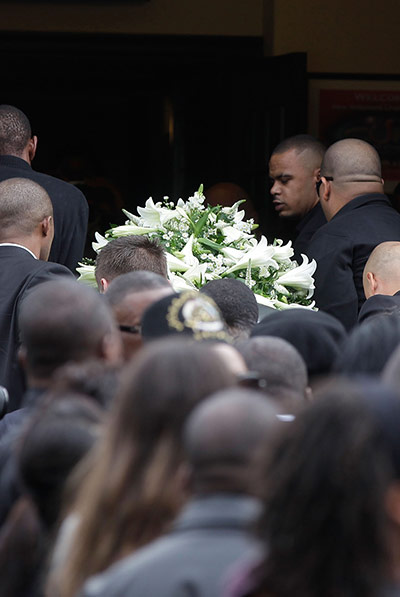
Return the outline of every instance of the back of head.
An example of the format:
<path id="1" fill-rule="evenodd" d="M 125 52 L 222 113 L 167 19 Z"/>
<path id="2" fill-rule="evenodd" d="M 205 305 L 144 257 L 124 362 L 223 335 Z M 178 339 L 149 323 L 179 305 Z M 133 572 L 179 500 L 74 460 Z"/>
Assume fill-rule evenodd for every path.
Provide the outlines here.
<path id="1" fill-rule="evenodd" d="M 363 140 L 352 138 L 340 140 L 329 147 L 322 162 L 321 171 L 321 176 L 330 176 L 337 185 L 344 185 L 351 183 L 351 187 L 348 187 L 351 193 L 353 187 L 357 189 L 357 183 L 368 188 L 368 184 L 374 183 L 381 185 L 382 181 L 380 157 L 374 147 Z"/>
<path id="2" fill-rule="evenodd" d="M 20 156 L 25 148 L 31 136 L 31 127 L 28 119 L 22 111 L 13 106 L 2 104 L 4 105 L 0 105 L 0 155 L 9 155 Z"/>
<path id="3" fill-rule="evenodd" d="M 22 178 L 11 178 L 0 182 L 0 220 L 2 224 L 0 231 L 0 239 L 7 239 L 8 237 L 15 236 L 31 235 L 36 228 L 44 218 L 51 216 L 53 213 L 52 203 L 45 189 L 38 184 L 28 179 Z"/>
<path id="4" fill-rule="evenodd" d="M 274 398 L 284 407 L 296 407 L 304 401 L 308 382 L 307 368 L 303 359 L 297 349 L 291 344 L 282 338 L 270 336 L 257 336 L 240 343 L 236 346 L 244 358 L 249 371 L 257 373 L 259 380 L 259 387 L 265 391 L 268 395 Z"/>
<path id="5" fill-rule="evenodd" d="M 312 136 L 307 134 L 300 134 L 285 139 L 278 144 L 273 150 L 272 155 L 286 153 L 287 151 L 294 150 L 301 158 L 305 166 L 310 169 L 310 171 L 320 167 L 323 158 L 325 153 L 325 147 L 322 143 Z"/>
<path id="6" fill-rule="evenodd" d="M 276 336 L 284 339 L 294 346 L 305 361 L 310 379 L 314 376 L 323 375 L 330 371 L 339 352 L 341 343 L 346 337 L 346 332 L 341 322 L 329 314 L 321 311 L 315 311 L 307 309 L 292 308 L 281 311 L 272 312 L 253 328 L 251 336 Z"/>
<path id="7" fill-rule="evenodd" d="M 257 323 L 258 317 L 258 305 L 254 294 L 248 286 L 239 280 L 231 278 L 224 278 L 211 281 L 206 284 L 201 288 L 200 292 L 212 298 L 218 306 L 232 336 L 236 339 L 244 337 L 248 337 L 253 326 Z"/>
<path id="8" fill-rule="evenodd" d="M 400 437 L 397 430 L 400 424 L 400 401 L 380 384 L 369 381 L 367 386 L 341 381 L 332 381 L 311 406 L 300 413 L 294 422 L 284 428 L 265 470 L 266 498 L 262 532 L 268 547 L 268 557 L 260 569 L 261 585 L 266 594 L 281 596 L 296 595 L 359 594 L 371 597 L 380 593 L 387 571 L 387 517 L 385 511 L 385 498 L 388 487 L 400 474 Z M 304 520 L 308 528 L 304 532 Z"/>
<path id="9" fill-rule="evenodd" d="M 370 255 L 364 268 L 363 275 L 363 285 L 366 299 L 375 294 L 383 294 L 392 295 L 400 290 L 400 242 L 392 241 L 387 241 L 377 245 Z"/>
<path id="10" fill-rule="evenodd" d="M 119 275 L 138 270 L 150 271 L 167 278 L 167 263 L 165 253 L 162 247 L 157 241 L 146 236 L 132 235 L 111 240 L 102 248 L 96 259 L 95 277 L 99 288 L 101 287 L 101 280 L 104 279 L 109 282 Z"/>
<path id="11" fill-rule="evenodd" d="M 110 306 L 114 307 L 122 303 L 123 300 L 129 295 L 139 293 L 145 291 L 162 289 L 164 288 L 173 290 L 170 283 L 165 277 L 150 271 L 134 271 L 120 275 L 112 281 L 105 294 L 105 298 Z"/>
<path id="12" fill-rule="evenodd" d="M 349 376 L 363 373 L 368 374 L 380 374 L 383 370 L 387 362 L 400 342 L 400 316 L 396 313 L 383 313 L 372 317 L 366 320 L 352 331 L 346 340 L 342 345 L 342 349 L 335 362 L 334 370 L 339 373 L 349 375 Z"/>
<path id="13" fill-rule="evenodd" d="M 88 398 L 82 395 L 72 393 L 54 397 L 48 396 L 46 403 L 42 405 L 33 413 L 31 421 L 22 438 L 17 457 L 17 463 L 20 477 L 24 488 L 35 502 L 42 521 L 47 528 L 52 528 L 59 519 L 63 490 L 68 477 L 74 468 L 90 449 L 98 438 L 103 417 L 101 408 Z"/>
<path id="14" fill-rule="evenodd" d="M 22 345 L 26 354 L 26 362 L 28 375 L 46 378 L 50 377 L 56 369 L 69 361 L 79 362 L 92 358 L 105 358 L 118 349 L 116 345 L 117 332 L 114 320 L 108 307 L 97 292 L 73 280 L 64 279 L 44 283 L 34 288 L 24 300 L 20 308 L 19 323 Z"/>
<path id="15" fill-rule="evenodd" d="M 277 425 L 277 412 L 273 404 L 264 395 L 249 389 L 240 389 L 232 388 L 213 394 L 195 408 L 187 420 L 185 427 L 185 446 L 188 462 L 192 470 L 195 492 L 217 493 L 222 492 L 237 492 L 254 493 L 258 491 L 255 461 L 261 448 Z"/>

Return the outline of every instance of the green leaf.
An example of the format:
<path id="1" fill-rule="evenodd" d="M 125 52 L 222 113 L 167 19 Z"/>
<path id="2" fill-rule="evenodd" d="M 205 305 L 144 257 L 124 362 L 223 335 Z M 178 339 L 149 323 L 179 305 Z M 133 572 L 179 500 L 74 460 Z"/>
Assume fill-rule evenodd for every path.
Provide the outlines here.
<path id="1" fill-rule="evenodd" d="M 218 244 L 208 239 L 204 238 L 198 238 L 198 242 L 203 245 L 216 251 L 221 252 L 221 250 L 225 247 L 222 247 Z"/>

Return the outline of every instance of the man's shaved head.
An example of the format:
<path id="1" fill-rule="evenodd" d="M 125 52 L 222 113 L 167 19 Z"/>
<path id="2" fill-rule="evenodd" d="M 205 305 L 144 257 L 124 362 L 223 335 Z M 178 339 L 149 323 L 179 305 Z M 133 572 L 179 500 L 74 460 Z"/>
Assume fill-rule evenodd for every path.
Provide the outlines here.
<path id="1" fill-rule="evenodd" d="M 363 280 L 364 292 L 367 298 L 375 294 L 381 294 L 392 295 L 400 290 L 400 242 L 392 241 L 388 241 L 380 244 L 373 250 L 365 266 L 363 274 Z"/>
<path id="2" fill-rule="evenodd" d="M 45 189 L 38 184 L 28 179 L 22 178 L 10 178 L 0 183 L 0 219 L 1 223 L 0 232 L 0 238 L 6 238 L 10 232 L 14 233 L 16 231 L 28 235 L 32 233 L 37 226 L 43 219 L 52 215 L 53 213 L 52 203 Z"/>
<path id="3" fill-rule="evenodd" d="M 374 182 L 381 183 L 381 162 L 378 154 L 374 147 L 363 140 L 350 138 L 341 140 L 330 146 L 326 152 L 321 167 L 321 176 L 331 176 L 336 183 L 357 182 Z"/>
<path id="4" fill-rule="evenodd" d="M 253 390 L 247 389 L 227 389 L 214 394 L 197 406 L 190 416 L 185 427 L 184 439 L 187 457 L 193 471 L 194 480 L 198 490 L 219 491 L 239 490 L 251 492 L 250 482 L 253 474 L 254 459 L 277 424 L 277 410 L 268 398 Z"/>
<path id="5" fill-rule="evenodd" d="M 0 105 L 0 155 L 14 155 L 18 156 L 22 154 L 31 136 L 31 127 L 28 119 L 24 113 L 16 107 L 8 105 Z"/>

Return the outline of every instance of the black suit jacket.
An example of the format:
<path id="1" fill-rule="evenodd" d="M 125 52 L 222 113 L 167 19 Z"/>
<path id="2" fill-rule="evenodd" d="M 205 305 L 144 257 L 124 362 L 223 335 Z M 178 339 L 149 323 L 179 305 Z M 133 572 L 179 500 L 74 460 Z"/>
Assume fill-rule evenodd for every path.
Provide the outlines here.
<path id="1" fill-rule="evenodd" d="M 19 345 L 18 314 L 21 302 L 29 291 L 39 283 L 55 279 L 59 276 L 73 277 L 70 271 L 65 266 L 35 259 L 28 251 L 17 246 L 0 246 L 0 385 L 6 386 L 10 395 L 9 411 L 19 408 L 25 389 L 25 379 L 21 368 L 18 363 L 17 354 Z"/>
<path id="2" fill-rule="evenodd" d="M 55 231 L 49 261 L 63 264 L 75 273 L 77 264 L 82 258 L 86 240 L 89 213 L 87 202 L 82 192 L 73 185 L 51 176 L 34 171 L 25 160 L 11 155 L 2 155 L 0 159 L 0 181 L 18 177 L 30 179 L 42 186 L 48 193 L 53 205 Z"/>
<path id="3" fill-rule="evenodd" d="M 359 310 L 365 300 L 362 281 L 363 269 L 370 254 L 377 245 L 385 241 L 400 241 L 400 214 L 393 209 L 387 197 L 382 194 L 374 193 L 356 197 L 342 208 L 332 219 L 315 233 L 309 245 L 308 256 L 317 260 L 317 269 L 315 273 L 315 290 L 314 297 L 318 308 L 336 316 L 348 330 L 356 324 Z"/>

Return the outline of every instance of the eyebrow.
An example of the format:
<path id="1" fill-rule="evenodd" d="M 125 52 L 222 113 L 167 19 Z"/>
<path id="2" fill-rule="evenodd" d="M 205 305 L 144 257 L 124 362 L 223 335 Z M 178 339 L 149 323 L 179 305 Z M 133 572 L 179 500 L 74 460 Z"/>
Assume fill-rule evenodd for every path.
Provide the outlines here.
<path id="1" fill-rule="evenodd" d="M 271 178 L 275 180 L 281 180 L 283 178 L 290 178 L 294 177 L 290 174 L 286 173 L 282 173 L 278 175 L 273 177 L 274 176 L 269 175 L 270 177 Z"/>

